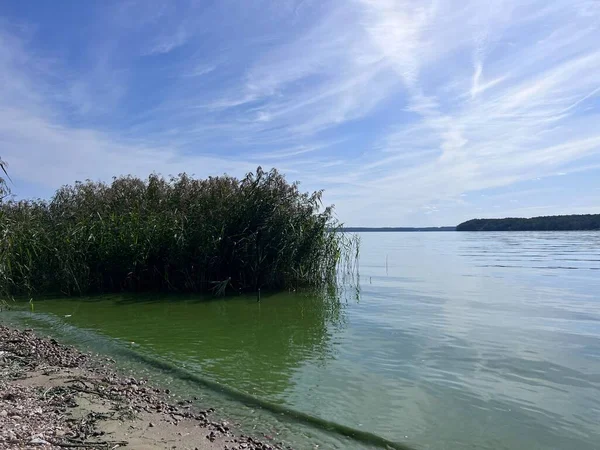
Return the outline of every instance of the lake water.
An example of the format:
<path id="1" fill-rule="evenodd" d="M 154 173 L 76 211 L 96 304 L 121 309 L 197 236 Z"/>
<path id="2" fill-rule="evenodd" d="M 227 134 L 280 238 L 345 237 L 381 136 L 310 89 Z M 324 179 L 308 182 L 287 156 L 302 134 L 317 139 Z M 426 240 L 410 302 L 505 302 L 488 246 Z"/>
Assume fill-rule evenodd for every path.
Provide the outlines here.
<path id="1" fill-rule="evenodd" d="M 36 312 L 27 319 L 32 323 L 43 317 L 54 317 L 54 328 L 76 329 L 155 356 L 174 365 L 272 404 L 367 432 L 419 449 L 600 449 L 600 232 L 484 233 L 433 232 L 429 233 L 361 233 L 360 285 L 350 283 L 338 293 L 339 301 L 296 294 L 264 295 L 261 302 L 245 297 L 205 302 L 195 298 L 175 298 L 113 296 L 84 300 L 55 299 L 35 303 Z M 300 449 L 309 448 L 318 440 L 323 448 L 370 448 L 367 444 L 312 433 L 307 426 L 282 425 L 263 413 L 258 429 L 277 430 Z M 257 426 L 256 409 L 231 402 L 221 406 L 243 424 Z"/>

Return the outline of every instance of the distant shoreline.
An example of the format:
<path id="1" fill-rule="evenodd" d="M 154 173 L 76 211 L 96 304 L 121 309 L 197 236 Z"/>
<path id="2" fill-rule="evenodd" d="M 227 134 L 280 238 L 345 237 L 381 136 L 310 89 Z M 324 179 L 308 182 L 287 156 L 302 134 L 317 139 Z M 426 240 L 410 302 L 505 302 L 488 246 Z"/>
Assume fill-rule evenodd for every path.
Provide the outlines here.
<path id="1" fill-rule="evenodd" d="M 404 227 L 380 227 L 376 228 L 372 227 L 345 227 L 340 230 L 343 232 L 417 232 L 456 231 L 456 227 L 452 226 L 447 226 L 443 227 L 424 227 L 420 228 Z"/>

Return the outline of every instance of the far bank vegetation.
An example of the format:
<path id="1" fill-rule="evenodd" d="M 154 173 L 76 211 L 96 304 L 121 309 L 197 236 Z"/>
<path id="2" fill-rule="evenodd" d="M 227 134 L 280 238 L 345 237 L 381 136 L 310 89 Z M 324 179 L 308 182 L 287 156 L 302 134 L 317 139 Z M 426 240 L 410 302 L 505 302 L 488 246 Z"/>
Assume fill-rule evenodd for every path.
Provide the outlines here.
<path id="1" fill-rule="evenodd" d="M 600 214 L 588 214 L 582 215 L 545 216 L 529 218 L 478 219 L 469 220 L 457 226 L 456 231 L 571 231 L 600 230 Z"/>

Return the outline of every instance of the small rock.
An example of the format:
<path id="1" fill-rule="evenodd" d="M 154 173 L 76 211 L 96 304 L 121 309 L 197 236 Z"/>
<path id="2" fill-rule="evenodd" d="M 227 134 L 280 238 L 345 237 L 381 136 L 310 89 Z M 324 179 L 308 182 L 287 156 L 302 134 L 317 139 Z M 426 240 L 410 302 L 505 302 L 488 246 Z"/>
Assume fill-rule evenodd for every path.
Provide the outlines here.
<path id="1" fill-rule="evenodd" d="M 148 426 L 151 428 L 155 427 L 154 423 L 150 422 Z"/>
<path id="2" fill-rule="evenodd" d="M 2 410 L 0 413 L 0 417 L 6 417 L 8 414 L 6 410 Z"/>
<path id="3" fill-rule="evenodd" d="M 38 437 L 34 438 L 29 441 L 29 444 L 36 445 L 50 445 L 50 443 L 45 440 Z"/>

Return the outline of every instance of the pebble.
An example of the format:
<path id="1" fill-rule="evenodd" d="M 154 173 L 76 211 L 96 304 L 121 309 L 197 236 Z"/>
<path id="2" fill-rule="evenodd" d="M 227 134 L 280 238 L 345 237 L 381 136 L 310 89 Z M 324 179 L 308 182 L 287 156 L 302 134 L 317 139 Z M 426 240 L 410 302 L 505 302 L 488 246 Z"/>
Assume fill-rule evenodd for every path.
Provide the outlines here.
<path id="1" fill-rule="evenodd" d="M 172 390 L 141 387 L 148 382 L 131 377 L 121 378 L 109 369 L 99 369 L 87 363 L 97 363 L 97 359 L 90 358 L 73 348 L 63 346 L 52 339 L 41 339 L 32 333 L 24 333 L 0 325 L 0 399 L 0 406 L 5 407 L 0 412 L 0 449 L 8 441 L 18 441 L 21 448 L 40 448 L 50 445 L 43 435 L 61 439 L 79 439 L 96 438 L 100 435 L 95 426 L 96 420 L 103 420 L 101 416 L 93 417 L 89 421 L 73 423 L 65 421 L 65 408 L 74 406 L 78 394 L 67 387 L 45 392 L 42 401 L 41 394 L 32 387 L 15 386 L 5 383 L 9 376 L 22 376 L 33 370 L 51 373 L 57 369 L 80 368 L 90 372 L 90 383 L 97 384 L 98 395 L 107 402 L 122 401 L 128 407 L 122 409 L 134 414 L 143 410 L 163 414 L 161 421 L 170 416 L 177 425 L 180 417 L 196 421 L 196 426 L 205 427 L 207 440 L 214 441 L 225 436 L 237 443 L 232 449 L 263 450 L 288 448 L 281 444 L 269 445 L 247 436 L 236 439 L 230 431 L 228 421 L 209 421 L 207 416 L 215 411 L 212 407 L 200 412 L 190 408 L 191 400 L 182 400 L 177 406 L 166 403 L 164 394 L 172 396 Z M 154 422 L 148 422 L 148 428 L 158 427 Z"/>

